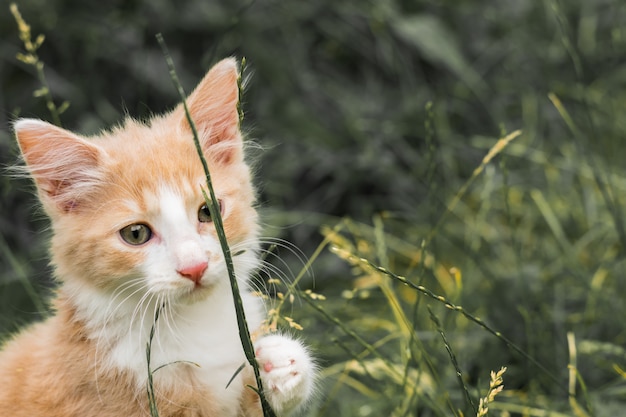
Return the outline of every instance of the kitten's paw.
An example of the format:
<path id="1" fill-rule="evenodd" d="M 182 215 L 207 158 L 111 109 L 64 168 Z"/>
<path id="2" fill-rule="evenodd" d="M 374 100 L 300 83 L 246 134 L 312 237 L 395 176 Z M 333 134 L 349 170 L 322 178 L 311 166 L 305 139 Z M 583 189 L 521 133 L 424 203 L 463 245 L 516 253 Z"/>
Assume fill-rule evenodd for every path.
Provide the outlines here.
<path id="1" fill-rule="evenodd" d="M 305 347 L 300 342 L 281 335 L 269 335 L 258 340 L 255 345 L 256 356 L 267 400 L 279 416 L 285 415 L 296 410 L 306 403 L 312 395 L 316 370 L 314 363 Z"/>

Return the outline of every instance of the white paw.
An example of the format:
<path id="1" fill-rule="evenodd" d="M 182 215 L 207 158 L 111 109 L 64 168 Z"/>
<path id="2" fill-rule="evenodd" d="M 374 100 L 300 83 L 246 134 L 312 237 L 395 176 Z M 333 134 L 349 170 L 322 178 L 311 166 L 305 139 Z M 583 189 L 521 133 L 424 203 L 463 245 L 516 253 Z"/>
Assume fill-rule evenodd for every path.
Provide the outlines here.
<path id="1" fill-rule="evenodd" d="M 255 345 L 256 356 L 266 397 L 275 412 L 280 417 L 298 409 L 310 399 L 313 390 L 315 375 L 315 365 L 306 349 L 300 342 L 281 335 L 269 335 L 258 340 Z"/>

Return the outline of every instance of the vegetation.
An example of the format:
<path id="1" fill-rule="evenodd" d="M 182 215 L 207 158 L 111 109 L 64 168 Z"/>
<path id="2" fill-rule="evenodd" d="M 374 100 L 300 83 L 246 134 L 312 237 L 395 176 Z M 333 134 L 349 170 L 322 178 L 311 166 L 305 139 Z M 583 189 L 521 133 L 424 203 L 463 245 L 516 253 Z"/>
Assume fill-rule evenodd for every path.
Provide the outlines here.
<path id="1" fill-rule="evenodd" d="M 319 398 L 310 416 L 486 416 L 615 416 L 626 406 L 626 352 L 625 215 L 626 170 L 622 162 L 626 129 L 621 112 L 626 106 L 626 72 L 622 63 L 626 48 L 626 5 L 616 0 L 476 1 L 321 1 L 227 0 L 172 2 L 163 0 L 114 2 L 55 0 L 23 0 L 17 6 L 31 27 L 30 52 L 7 5 L 0 15 L 0 164 L 14 164 L 18 156 L 9 123 L 18 116 L 40 117 L 87 134 L 118 123 L 126 113 L 141 119 L 170 108 L 179 100 L 155 35 L 163 32 L 184 88 L 192 87 L 213 63 L 226 56 L 246 57 L 249 79 L 243 98 L 244 128 L 263 152 L 254 150 L 266 236 L 291 242 L 296 249 L 272 248 L 274 267 L 260 277 L 275 300 L 269 324 L 291 329 L 313 346 L 323 369 Z M 46 259 L 46 221 L 36 208 L 28 181 L 0 176 L 0 333 L 6 334 L 45 314 L 45 294 L 53 285 Z"/>

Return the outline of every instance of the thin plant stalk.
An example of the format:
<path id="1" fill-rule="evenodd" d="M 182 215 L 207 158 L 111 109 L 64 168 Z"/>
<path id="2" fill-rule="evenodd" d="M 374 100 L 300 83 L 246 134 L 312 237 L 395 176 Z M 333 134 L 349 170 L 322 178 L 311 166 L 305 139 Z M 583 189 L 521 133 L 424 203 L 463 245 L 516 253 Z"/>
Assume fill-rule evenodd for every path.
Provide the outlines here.
<path id="1" fill-rule="evenodd" d="M 457 378 L 460 386 L 465 396 L 466 400 L 471 407 L 474 414 L 478 413 L 478 410 L 472 398 L 466 385 L 463 380 L 462 373 L 458 362 L 456 356 L 453 351 L 448 341 L 442 326 L 439 320 L 430 307 L 428 305 L 428 309 L 430 316 L 431 321 L 435 324 L 437 330 L 441 337 L 447 352 L 455 369 Z"/>
<path id="2" fill-rule="evenodd" d="M 216 198 L 207 162 L 202 151 L 196 127 L 193 121 L 186 102 L 186 96 L 175 70 L 174 64 L 161 33 L 155 36 L 161 47 L 167 63 L 172 81 L 180 96 L 187 119 L 192 131 L 195 146 L 203 167 L 207 183 L 208 194 L 202 190 L 214 224 L 223 253 L 230 281 L 238 323 L 239 333 L 243 349 L 247 360 L 254 370 L 257 388 L 249 387 L 258 393 L 261 403 L 264 417 L 276 417 L 263 393 L 263 388 L 259 369 L 250 335 L 237 280 L 235 275 L 234 266 L 230 249 L 228 245 L 217 198 Z"/>
<path id="3" fill-rule="evenodd" d="M 26 53 L 18 53 L 16 57 L 20 61 L 35 68 L 37 79 L 42 86 L 32 94 L 36 97 L 43 97 L 46 103 L 46 106 L 50 113 L 54 124 L 60 127 L 62 126 L 60 116 L 69 106 L 69 102 L 65 101 L 58 108 L 56 105 L 52 96 L 51 91 L 44 72 L 44 64 L 38 57 L 37 51 L 44 41 L 46 37 L 42 34 L 38 35 L 33 41 L 30 27 L 23 18 L 16 4 L 11 2 L 10 10 L 18 26 L 19 36 L 23 44 Z"/>
<path id="4" fill-rule="evenodd" d="M 39 315 L 43 317 L 48 313 L 45 305 L 37 291 L 29 279 L 25 268 L 14 255 L 9 245 L 5 240 L 4 236 L 0 235 L 0 253 L 8 262 L 15 272 L 20 282 L 33 303 Z"/>
<path id="5" fill-rule="evenodd" d="M 162 306 L 160 306 L 155 310 L 155 315 L 152 326 L 150 332 L 148 341 L 146 345 L 146 356 L 147 362 L 148 380 L 146 386 L 148 398 L 150 413 L 150 417 L 159 417 L 158 408 L 156 402 L 156 397 L 154 389 L 153 378 L 154 371 L 151 368 L 151 361 L 152 343 L 154 336 L 156 327 Z"/>
<path id="6" fill-rule="evenodd" d="M 156 372 L 165 367 L 171 365 L 182 363 L 199 367 L 200 365 L 193 362 L 180 360 L 163 364 L 152 370 L 151 363 L 152 343 L 156 332 L 156 328 L 160 315 L 161 310 L 166 306 L 165 302 L 158 305 L 156 309 L 155 314 L 149 335 L 148 341 L 146 345 L 146 355 L 148 375 L 148 379 L 146 387 L 148 397 L 150 413 L 150 417 L 159 417 L 154 386 L 153 377 Z"/>
<path id="7" fill-rule="evenodd" d="M 60 115 L 69 105 L 68 101 L 62 104 L 61 108 L 57 108 L 52 98 L 43 69 L 45 65 L 40 60 L 36 52 L 43 43 L 46 37 L 42 34 L 38 35 L 34 41 L 32 38 L 30 25 L 26 23 L 15 3 L 11 3 L 9 7 L 10 11 L 13 16 L 18 28 L 19 37 L 23 44 L 26 53 L 17 52 L 16 58 L 25 64 L 33 66 L 36 69 L 37 77 L 42 86 L 32 94 L 37 97 L 44 96 L 46 101 L 47 107 L 50 111 L 55 125 L 61 126 Z M 20 281 L 36 308 L 38 313 L 42 316 L 46 316 L 46 308 L 40 297 L 32 284 L 28 278 L 24 268 L 17 261 L 5 239 L 0 236 L 0 251 L 6 258 L 18 275 Z"/>

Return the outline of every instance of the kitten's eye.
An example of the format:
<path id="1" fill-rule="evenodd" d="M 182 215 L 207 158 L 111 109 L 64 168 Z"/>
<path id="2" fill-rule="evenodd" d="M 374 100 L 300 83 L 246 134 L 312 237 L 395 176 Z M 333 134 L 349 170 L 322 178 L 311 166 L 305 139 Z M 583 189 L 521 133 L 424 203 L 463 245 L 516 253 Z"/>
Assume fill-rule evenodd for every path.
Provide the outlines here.
<path id="1" fill-rule="evenodd" d="M 201 222 L 212 222 L 212 219 L 211 214 L 209 208 L 207 204 L 202 204 L 198 212 L 198 220 Z M 222 210 L 222 201 L 218 199 L 219 209 L 220 207 L 220 213 Z"/>
<path id="2" fill-rule="evenodd" d="M 152 238 L 152 231 L 148 225 L 142 224 L 132 224 L 125 227 L 120 230 L 120 235 L 124 241 L 131 245 L 141 245 L 145 243 Z"/>

